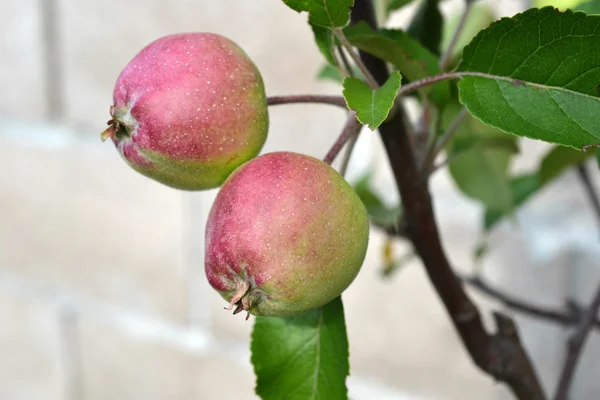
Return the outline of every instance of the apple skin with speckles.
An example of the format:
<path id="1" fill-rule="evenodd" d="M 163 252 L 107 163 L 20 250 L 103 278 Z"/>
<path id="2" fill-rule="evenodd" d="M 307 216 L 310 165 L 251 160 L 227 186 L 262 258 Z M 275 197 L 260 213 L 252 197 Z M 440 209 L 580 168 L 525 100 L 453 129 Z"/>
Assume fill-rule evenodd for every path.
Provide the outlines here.
<path id="1" fill-rule="evenodd" d="M 131 167 L 142 174 L 171 187 L 187 190 L 202 190 L 220 186 L 235 168 L 259 154 L 267 136 L 268 126 L 267 102 L 262 78 L 256 66 L 238 45 L 223 36 L 209 33 L 186 33 L 166 36 L 149 44 L 129 62 L 119 76 L 114 88 L 109 127 L 102 134 L 103 139 L 110 137 L 121 155 Z"/>
<path id="2" fill-rule="evenodd" d="M 289 152 L 274 152 L 254 158 L 237 169 L 222 186 L 213 204 L 207 221 L 205 240 L 205 270 L 209 283 L 229 304 L 228 309 L 234 309 L 234 314 L 242 311 L 261 316 L 293 316 L 321 306 L 340 295 L 356 277 L 364 260 L 368 243 L 369 227 L 367 212 L 359 197 L 341 175 L 327 164 L 310 156 Z"/>

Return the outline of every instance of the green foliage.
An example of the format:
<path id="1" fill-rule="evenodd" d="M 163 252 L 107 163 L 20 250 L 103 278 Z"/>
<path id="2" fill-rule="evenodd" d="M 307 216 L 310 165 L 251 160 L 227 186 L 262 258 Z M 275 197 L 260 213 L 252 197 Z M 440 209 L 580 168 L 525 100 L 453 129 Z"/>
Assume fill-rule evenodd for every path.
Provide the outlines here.
<path id="1" fill-rule="evenodd" d="M 567 170 L 592 157 L 594 153 L 593 151 L 584 152 L 561 146 L 555 146 L 543 157 L 537 170 L 533 173 L 522 175 L 512 178 L 510 186 L 514 205 L 517 207 L 522 205 L 535 194 Z M 484 226 L 485 230 L 489 230 L 497 224 L 502 219 L 508 215 L 508 213 L 489 209 L 485 212 L 484 219 Z"/>
<path id="2" fill-rule="evenodd" d="M 483 203 L 486 208 L 495 211 L 509 212 L 513 206 L 513 202 L 508 173 L 509 164 L 513 154 L 518 152 L 516 137 L 507 135 L 482 123 L 468 114 L 462 121 L 458 127 L 453 140 L 448 145 L 448 157 L 452 160 L 449 164 L 449 170 L 456 184 L 464 194 Z M 442 116 L 442 126 L 447 128 L 460 112 L 461 107 L 457 104 L 452 104 L 446 108 Z"/>
<path id="3" fill-rule="evenodd" d="M 386 10 L 388 13 L 392 13 L 391 12 L 399 9 L 412 2 L 414 0 L 385 0 L 386 4 Z"/>
<path id="4" fill-rule="evenodd" d="M 322 80 L 329 80 L 341 84 L 343 83 L 343 80 L 338 69 L 338 68 L 332 66 L 328 64 L 326 64 L 318 71 L 317 75 L 317 79 Z M 364 81 L 364 77 L 360 71 L 356 66 L 352 66 L 352 72 L 354 76 Z"/>
<path id="5" fill-rule="evenodd" d="M 510 19 L 502 19 L 483 31 L 465 48 L 463 61 L 459 67 L 460 71 L 479 72 L 486 76 L 466 76 L 459 83 L 460 101 L 467 106 L 470 112 L 485 123 L 514 134 L 577 148 L 600 141 L 600 127 L 595 116 L 600 114 L 600 101 L 597 97 L 600 76 L 600 17 L 570 12 L 561 13 L 552 8 L 539 9 L 529 10 Z"/>
<path id="6" fill-rule="evenodd" d="M 541 188 L 537 174 L 522 174 L 511 179 L 510 184 L 513 199 L 513 203 L 515 208 L 523 204 L 534 194 Z M 490 210 L 486 210 L 484 216 L 484 229 L 488 231 L 509 214 L 507 212 Z"/>
<path id="7" fill-rule="evenodd" d="M 327 27 L 344 27 L 348 22 L 350 14 L 350 7 L 354 4 L 354 0 L 283 0 L 284 3 L 294 10 L 299 12 L 306 11 L 309 13 L 309 23 L 314 26 Z"/>
<path id="8" fill-rule="evenodd" d="M 395 226 L 402 213 L 401 206 L 389 207 L 384 204 L 379 195 L 374 192 L 371 186 L 371 174 L 366 174 L 353 185 L 356 192 L 364 204 L 370 219 L 375 223 L 382 226 L 390 227 Z"/>
<path id="9" fill-rule="evenodd" d="M 343 85 L 344 87 L 343 93 L 349 108 L 357 112 L 357 118 L 363 125 L 368 125 L 370 129 L 375 130 L 387 117 L 394 104 L 397 93 L 400 87 L 401 76 L 396 70 L 381 87 L 375 90 L 371 89 L 368 85 L 361 80 L 351 77 L 344 79 Z"/>
<path id="10" fill-rule="evenodd" d="M 317 79 L 322 80 L 330 80 L 341 84 L 343 80 L 337 68 L 334 67 L 329 64 L 325 64 L 318 72 L 317 75 Z"/>
<path id="11" fill-rule="evenodd" d="M 439 8 L 439 0 L 423 0 L 419 7 L 412 20 L 407 32 L 433 53 L 439 56 L 440 52 L 440 46 L 442 35 L 444 20 Z"/>
<path id="12" fill-rule="evenodd" d="M 541 185 L 544 185 L 557 177 L 569 168 L 579 164 L 592 156 L 592 151 L 585 152 L 577 151 L 567 147 L 557 146 L 548 153 L 542 160 L 538 171 L 539 181 Z"/>
<path id="13" fill-rule="evenodd" d="M 596 0 L 589 0 L 577 5 L 577 6 L 573 7 L 573 9 L 577 11 L 581 11 L 585 12 L 589 14 L 600 14 L 600 1 Z"/>
<path id="14" fill-rule="evenodd" d="M 252 336 L 252 361 L 257 379 L 256 393 L 264 400 L 304 400 L 308 399 L 335 400 L 347 399 L 346 378 L 349 374 L 348 345 L 342 300 L 338 297 L 327 305 L 299 316 L 286 318 L 268 317 L 257 317 Z"/>
<path id="15" fill-rule="evenodd" d="M 337 64 L 334 54 L 335 44 L 335 39 L 332 30 L 330 29 L 318 26 L 312 26 L 315 41 L 320 51 L 329 65 L 335 67 Z"/>
<path id="16" fill-rule="evenodd" d="M 393 64 L 404 77 L 412 81 L 417 80 L 440 73 L 439 64 L 437 57 L 417 41 L 401 30 L 390 30 L 386 29 L 374 30 L 364 22 L 345 28 L 344 32 L 349 41 L 358 48 Z M 450 95 L 448 82 L 440 82 L 434 85 L 423 87 L 422 91 L 425 95 L 431 93 L 433 101 L 440 106 L 446 103 Z"/>

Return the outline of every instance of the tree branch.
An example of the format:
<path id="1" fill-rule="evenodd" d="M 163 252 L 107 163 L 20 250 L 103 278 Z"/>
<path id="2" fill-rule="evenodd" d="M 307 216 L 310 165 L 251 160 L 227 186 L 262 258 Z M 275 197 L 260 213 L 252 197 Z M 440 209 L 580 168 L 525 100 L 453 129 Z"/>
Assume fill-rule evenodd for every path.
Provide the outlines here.
<path id="1" fill-rule="evenodd" d="M 589 308 L 583 316 L 580 324 L 568 344 L 568 351 L 554 399 L 557 400 L 563 400 L 567 399 L 568 392 L 579 358 L 587 337 L 591 330 L 597 318 L 598 313 L 600 309 L 600 285 L 595 295 Z"/>
<path id="2" fill-rule="evenodd" d="M 458 278 L 471 287 L 487 295 L 500 302 L 512 310 L 529 316 L 566 326 L 570 326 L 578 324 L 581 319 L 581 312 L 579 312 L 579 307 L 572 307 L 562 310 L 532 304 L 503 292 L 499 289 L 495 288 L 479 277 L 465 276 L 456 274 Z M 600 330 L 600 319 L 596 318 L 593 322 L 593 327 Z"/>
<path id="3" fill-rule="evenodd" d="M 600 201 L 598 195 L 590 178 L 589 173 L 584 162 L 578 165 L 577 168 L 578 175 L 585 189 L 599 224 L 600 226 Z"/>
<path id="4" fill-rule="evenodd" d="M 498 332 L 492 335 L 486 332 L 477 309 L 464 291 L 461 283 L 455 276 L 442 246 L 434 215 L 431 201 L 426 184 L 422 180 L 415 160 L 414 151 L 402 120 L 403 112 L 398 112 L 388 122 L 380 126 L 379 130 L 395 177 L 396 184 L 400 193 L 408 227 L 409 236 L 424 265 L 429 278 L 440 297 L 456 329 L 475 364 L 488 374 L 509 385 L 513 392 L 519 399 L 536 400 L 545 398 L 537 376 L 526 353 L 519 340 L 516 328 L 507 317 L 497 314 Z M 371 2 L 367 0 L 356 0 L 351 14 L 353 23 L 364 20 L 375 28 L 375 18 Z M 380 84 L 386 81 L 389 75 L 384 61 L 363 53 L 361 56 L 365 65 Z"/>
<path id="5" fill-rule="evenodd" d="M 455 30 L 448 46 L 440 58 L 440 70 L 445 71 L 451 61 L 451 57 L 454 49 L 463 30 L 471 10 L 473 4 L 473 0 L 465 0 L 465 7 L 462 14 L 458 25 Z"/>
<path id="6" fill-rule="evenodd" d="M 341 162 L 339 171 L 342 176 L 346 175 L 347 170 L 352 154 L 356 144 L 360 133 L 360 129 L 355 132 L 355 133 L 349 140 Z"/>
<path id="7" fill-rule="evenodd" d="M 342 69 L 344 73 L 339 75 L 341 75 L 342 81 L 346 76 L 354 77 L 354 72 L 350 63 L 344 51 L 344 48 L 340 45 L 336 45 L 336 49 L 338 53 L 339 59 L 341 63 L 341 69 Z"/>
<path id="8" fill-rule="evenodd" d="M 344 146 L 352 137 L 357 136 L 360 131 L 363 125 L 357 120 L 355 112 L 349 112 L 346 122 L 339 136 L 336 141 L 326 155 L 323 160 L 326 164 L 331 164 Z"/>
<path id="9" fill-rule="evenodd" d="M 342 45 L 346 50 L 357 66 L 362 73 L 365 79 L 368 84 L 373 90 L 378 89 L 379 85 L 378 84 L 368 69 L 363 63 L 363 61 L 359 55 L 355 52 L 350 42 L 349 42 L 341 28 L 336 28 L 332 30 L 336 36 L 339 40 Z"/>
<path id="10" fill-rule="evenodd" d="M 439 153 L 443 151 L 444 148 L 454 136 L 463 121 L 468 114 L 466 107 L 462 107 L 461 110 L 452 122 L 448 127 L 445 132 L 443 132 L 439 139 L 432 144 L 427 153 L 423 162 L 422 171 L 424 177 L 427 177 L 433 170 L 435 159 Z"/>
<path id="11" fill-rule="evenodd" d="M 302 103 L 316 103 L 332 105 L 340 107 L 347 109 L 347 106 L 344 97 L 340 96 L 330 95 L 288 95 L 286 96 L 271 96 L 267 98 L 267 104 L 270 106 L 285 104 Z"/>

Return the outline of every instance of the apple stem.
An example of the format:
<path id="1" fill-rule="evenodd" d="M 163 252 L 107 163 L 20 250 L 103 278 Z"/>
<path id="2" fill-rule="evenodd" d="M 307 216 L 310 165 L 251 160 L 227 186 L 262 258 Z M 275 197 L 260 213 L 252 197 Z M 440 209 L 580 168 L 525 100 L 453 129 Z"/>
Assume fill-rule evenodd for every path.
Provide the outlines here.
<path id="1" fill-rule="evenodd" d="M 109 121 L 109 127 L 104 130 L 101 134 L 100 137 L 103 143 L 106 139 L 115 137 L 118 124 L 119 123 L 114 122 L 113 120 Z"/>
<path id="2" fill-rule="evenodd" d="M 234 305 L 239 304 L 234 312 L 234 315 L 242 310 L 237 310 L 241 307 L 245 309 L 241 301 L 242 299 L 247 293 L 250 287 L 250 285 L 244 280 L 238 280 L 236 284 L 236 290 L 234 295 L 232 298 L 230 303 L 228 307 L 225 307 L 226 310 L 232 310 Z"/>
<path id="3" fill-rule="evenodd" d="M 233 311 L 233 315 L 235 315 L 244 310 L 243 302 L 239 301 L 238 300 L 236 309 Z"/>

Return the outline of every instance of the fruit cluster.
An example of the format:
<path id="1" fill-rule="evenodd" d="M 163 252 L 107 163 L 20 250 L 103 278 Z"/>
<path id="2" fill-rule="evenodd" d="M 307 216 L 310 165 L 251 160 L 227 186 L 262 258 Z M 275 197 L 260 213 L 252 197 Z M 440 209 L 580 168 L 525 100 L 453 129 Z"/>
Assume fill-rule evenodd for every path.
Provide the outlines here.
<path id="1" fill-rule="evenodd" d="M 205 243 L 205 271 L 209 282 L 229 304 L 235 314 L 243 310 L 249 314 L 269 316 L 291 316 L 322 306 L 341 294 L 358 274 L 366 253 L 369 229 L 366 211 L 360 199 L 343 177 L 326 163 L 309 156 L 290 152 L 276 152 L 258 156 L 266 140 L 268 128 L 267 100 L 260 72 L 243 50 L 230 40 L 219 35 L 206 33 L 191 33 L 166 36 L 151 43 L 133 58 L 120 74 L 115 85 L 108 127 L 102 134 L 103 140 L 110 138 L 125 161 L 138 172 L 171 187 L 186 190 L 202 190 L 221 186 L 207 220 Z"/>

